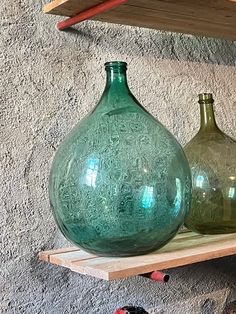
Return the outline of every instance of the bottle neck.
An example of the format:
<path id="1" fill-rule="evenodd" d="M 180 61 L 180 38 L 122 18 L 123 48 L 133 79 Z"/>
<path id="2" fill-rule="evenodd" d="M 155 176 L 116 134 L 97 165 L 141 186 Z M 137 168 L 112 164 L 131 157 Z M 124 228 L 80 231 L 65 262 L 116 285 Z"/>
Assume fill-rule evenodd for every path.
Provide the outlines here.
<path id="1" fill-rule="evenodd" d="M 213 107 L 213 103 L 202 103 L 201 102 L 200 107 L 201 124 L 200 129 L 202 131 L 207 130 L 207 131 L 211 130 L 213 131 L 218 129 L 215 118 Z"/>
<path id="2" fill-rule="evenodd" d="M 131 92 L 128 86 L 126 74 L 127 63 L 123 62 L 116 61 L 114 62 L 109 62 L 105 64 L 106 74 L 107 74 L 106 85 L 105 89 L 101 98 L 99 102 L 93 111 L 105 115 L 112 116 L 119 115 L 122 113 L 146 112 L 148 114 L 144 108 L 140 105 Z"/>
<path id="3" fill-rule="evenodd" d="M 118 94 L 130 93 L 129 87 L 128 86 L 126 73 L 126 69 L 115 69 L 109 68 L 111 69 L 107 69 L 107 74 L 105 92 L 107 93 L 111 93 L 112 95 L 115 91 L 117 95 Z"/>
<path id="4" fill-rule="evenodd" d="M 112 62 L 105 64 L 106 74 L 107 74 L 106 83 L 105 89 L 101 98 L 98 104 L 94 110 L 105 113 L 113 114 L 117 113 L 117 110 L 128 110 L 131 104 L 137 103 L 134 97 L 130 91 L 128 86 L 126 72 L 126 63 L 122 62 Z"/>

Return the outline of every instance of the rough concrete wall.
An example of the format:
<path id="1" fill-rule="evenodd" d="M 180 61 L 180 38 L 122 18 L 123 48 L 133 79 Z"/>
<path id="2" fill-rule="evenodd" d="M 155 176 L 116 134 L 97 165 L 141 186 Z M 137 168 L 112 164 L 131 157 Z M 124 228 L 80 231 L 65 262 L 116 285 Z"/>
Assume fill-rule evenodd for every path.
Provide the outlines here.
<path id="1" fill-rule="evenodd" d="M 1 198 L 1 224 L 0 237 L 1 253 L 0 286 L 0 313 L 59 314 L 64 313 L 111 314 L 116 307 L 126 304 L 142 305 L 152 313 L 173 313 L 177 314 L 194 313 L 221 313 L 225 302 L 230 298 L 236 284 L 235 257 L 226 258 L 171 270 L 172 280 L 166 285 L 156 283 L 137 277 L 111 283 L 79 275 L 61 268 L 40 263 L 37 259 L 37 252 L 65 244 L 57 230 L 49 208 L 47 192 L 48 175 L 52 158 L 59 144 L 72 127 L 95 105 L 104 87 L 104 77 L 103 62 L 111 60 L 126 60 L 129 65 L 129 81 L 131 89 L 144 106 L 173 132 L 182 144 L 189 140 L 199 128 L 198 107 L 196 96 L 198 92 L 212 91 L 216 99 L 216 112 L 217 120 L 222 129 L 236 138 L 236 85 L 235 81 L 236 69 L 236 44 L 230 41 L 216 40 L 92 22 L 87 22 L 78 26 L 76 30 L 65 33 L 59 33 L 53 28 L 57 18 L 42 15 L 41 10 L 42 2 L 30 0 L 2 0 L 0 7 L 1 24 L 0 31 L 0 60 L 1 146 Z"/>

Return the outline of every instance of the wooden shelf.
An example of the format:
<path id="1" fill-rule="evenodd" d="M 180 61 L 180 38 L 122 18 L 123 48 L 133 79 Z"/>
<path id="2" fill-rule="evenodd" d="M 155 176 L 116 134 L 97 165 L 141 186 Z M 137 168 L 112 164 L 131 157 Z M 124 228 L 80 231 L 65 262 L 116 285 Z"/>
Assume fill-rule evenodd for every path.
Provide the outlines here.
<path id="1" fill-rule="evenodd" d="M 50 251 L 44 251 L 39 254 L 39 259 L 50 263 L 66 267 L 75 272 L 107 280 L 112 280 L 124 278 L 132 276 L 144 274 L 157 270 L 161 270 L 195 263 L 213 259 L 236 254 L 236 234 L 223 235 L 205 236 L 190 232 L 179 234 L 168 244 L 158 251 L 150 254 L 140 256 L 120 258 L 112 257 L 99 257 L 88 253 L 73 247 Z"/>
<path id="2" fill-rule="evenodd" d="M 126 3 L 96 16 L 92 18 L 96 20 L 114 23 L 130 25 L 162 30 L 198 35 L 231 39 L 236 40 L 236 0 L 212 0 L 208 1 L 200 0 L 164 0 L 160 1 L 156 0 L 128 0 Z M 92 7 L 104 2 L 100 0 L 55 0 L 44 7 L 44 12 L 47 13 L 72 17 Z"/>

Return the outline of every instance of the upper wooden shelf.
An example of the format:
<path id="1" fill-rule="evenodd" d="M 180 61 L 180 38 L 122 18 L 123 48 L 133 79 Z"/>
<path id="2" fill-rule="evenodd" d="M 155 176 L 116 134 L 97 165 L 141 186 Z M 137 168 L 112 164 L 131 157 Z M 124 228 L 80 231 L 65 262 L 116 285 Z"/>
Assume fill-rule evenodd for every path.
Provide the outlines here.
<path id="1" fill-rule="evenodd" d="M 236 0 L 161 0 L 128 0 L 126 3 L 103 13 L 93 17 L 94 20 L 137 26 L 161 30 L 171 31 L 190 34 L 224 38 L 236 40 Z M 47 13 L 72 17 L 85 10 L 104 2 L 100 0 L 55 0 L 44 7 L 44 12 Z"/>
<path id="2" fill-rule="evenodd" d="M 44 251 L 39 254 L 40 259 L 47 262 L 65 267 L 82 274 L 88 275 L 107 280 L 119 279 L 137 275 L 145 274 L 151 272 L 195 263 L 236 254 L 236 234 L 205 236 L 190 232 L 179 234 L 170 242 L 166 246 L 159 250 L 150 254 L 139 256 L 121 258 L 111 257 L 99 257 L 88 253 L 73 247 L 50 251 Z"/>

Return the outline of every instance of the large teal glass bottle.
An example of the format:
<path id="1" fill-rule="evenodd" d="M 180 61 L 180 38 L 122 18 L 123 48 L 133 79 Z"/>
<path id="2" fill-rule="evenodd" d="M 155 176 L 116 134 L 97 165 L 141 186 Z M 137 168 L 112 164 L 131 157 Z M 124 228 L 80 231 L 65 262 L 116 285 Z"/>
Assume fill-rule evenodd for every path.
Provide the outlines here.
<path id="1" fill-rule="evenodd" d="M 189 207 L 191 187 L 191 178 L 189 166 L 182 149 L 176 140 L 165 127 L 150 115 L 137 101 L 128 88 L 126 76 L 126 62 L 110 62 L 105 64 L 107 79 L 105 90 L 100 101 L 93 111 L 76 126 L 60 146 L 54 160 L 51 171 L 49 188 L 50 200 L 56 222 L 64 235 L 75 244 L 87 251 L 104 256 L 126 256 L 143 254 L 160 248 L 173 238 L 182 224 Z"/>

